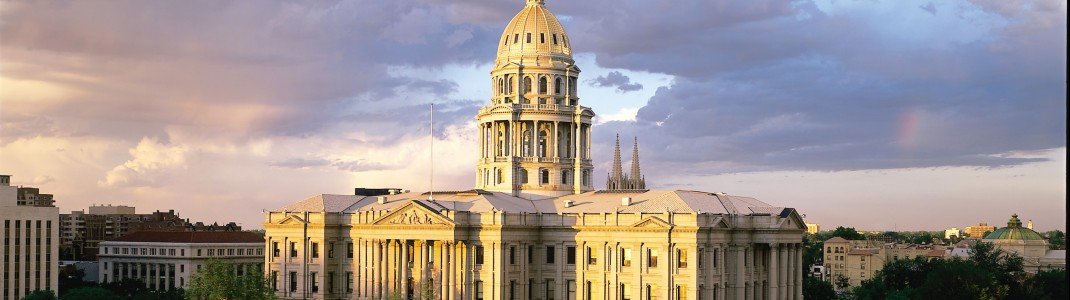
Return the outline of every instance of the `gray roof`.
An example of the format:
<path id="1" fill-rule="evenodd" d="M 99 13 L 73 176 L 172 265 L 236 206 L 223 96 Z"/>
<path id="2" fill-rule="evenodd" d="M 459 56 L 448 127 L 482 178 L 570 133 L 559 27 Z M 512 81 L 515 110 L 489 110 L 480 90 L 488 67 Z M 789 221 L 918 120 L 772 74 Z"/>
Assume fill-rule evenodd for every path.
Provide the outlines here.
<path id="1" fill-rule="evenodd" d="M 388 200 L 380 204 L 376 196 L 337 195 L 319 195 L 282 207 L 276 211 L 343 212 L 349 213 L 353 212 L 391 210 L 413 201 L 437 210 L 443 210 L 477 212 L 544 213 L 660 213 L 668 212 L 685 213 L 742 214 L 783 214 L 787 209 L 783 207 L 775 207 L 753 198 L 716 193 L 678 190 L 658 190 L 605 193 L 594 192 L 544 199 L 533 200 L 516 197 L 506 193 L 473 190 L 460 192 L 436 192 L 433 200 L 428 200 L 428 193 L 408 193 L 384 196 Z M 631 205 L 622 206 L 623 197 L 631 197 Z M 572 201 L 571 206 L 565 207 L 565 201 Z"/>

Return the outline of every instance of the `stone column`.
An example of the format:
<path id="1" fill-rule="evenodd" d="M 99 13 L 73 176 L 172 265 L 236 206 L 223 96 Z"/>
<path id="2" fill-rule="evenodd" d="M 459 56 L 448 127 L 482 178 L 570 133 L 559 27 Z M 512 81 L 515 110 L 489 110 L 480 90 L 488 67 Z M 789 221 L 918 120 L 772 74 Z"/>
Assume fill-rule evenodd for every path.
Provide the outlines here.
<path id="1" fill-rule="evenodd" d="M 746 257 L 745 250 L 741 245 L 737 244 L 733 246 L 734 250 L 737 254 L 735 278 L 735 285 L 733 288 L 735 296 L 734 298 L 739 299 L 744 298 L 745 294 L 745 287 L 746 273 L 745 267 Z"/>
<path id="2" fill-rule="evenodd" d="M 560 136 L 558 131 L 559 129 L 559 121 L 554 121 L 553 123 L 552 136 L 553 136 L 552 143 L 553 146 L 552 157 L 560 159 L 559 152 L 559 142 Z"/>
<path id="3" fill-rule="evenodd" d="M 788 259 L 787 254 L 788 245 L 785 245 L 778 250 L 778 257 L 777 261 L 780 266 L 777 274 L 778 284 L 778 289 L 784 291 L 782 299 L 786 299 L 790 298 L 789 292 L 786 288 L 788 279 L 787 272 L 788 269 L 787 260 Z"/>
<path id="4" fill-rule="evenodd" d="M 786 282 L 786 291 L 788 291 L 788 299 L 794 299 L 794 289 L 795 287 L 793 277 L 791 271 L 795 269 L 798 263 L 795 259 L 795 255 L 797 251 L 794 246 L 794 244 L 788 244 L 787 250 L 788 258 L 787 271 L 789 272 L 787 276 L 789 278 Z"/>
<path id="5" fill-rule="evenodd" d="M 802 274 L 802 270 L 808 266 L 802 265 L 803 259 L 803 254 L 804 248 L 803 244 L 799 243 L 796 246 L 796 255 L 797 267 L 789 271 L 793 274 L 795 284 L 795 288 L 794 299 L 803 299 L 802 292 L 803 283 Z"/>
<path id="6" fill-rule="evenodd" d="M 408 297 L 409 283 L 410 274 L 411 270 L 409 262 L 409 249 L 408 240 L 401 240 L 400 243 L 401 260 L 400 279 L 401 293 L 403 297 Z"/>
<path id="7" fill-rule="evenodd" d="M 767 276 L 769 299 L 780 299 L 778 292 L 779 292 L 778 279 L 780 272 L 778 261 L 779 259 L 779 244 L 775 243 L 770 243 L 769 257 L 768 262 L 769 260 Z"/>

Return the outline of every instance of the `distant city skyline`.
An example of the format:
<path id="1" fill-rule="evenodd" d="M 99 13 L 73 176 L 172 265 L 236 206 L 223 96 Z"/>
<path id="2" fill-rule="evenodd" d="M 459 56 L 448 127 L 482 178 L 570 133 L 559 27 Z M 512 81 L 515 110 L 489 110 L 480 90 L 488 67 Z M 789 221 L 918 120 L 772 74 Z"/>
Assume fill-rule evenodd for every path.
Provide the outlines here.
<path id="1" fill-rule="evenodd" d="M 574 39 L 582 103 L 599 113 L 593 130 L 594 184 L 602 188 L 612 160 L 614 134 L 626 141 L 639 138 L 647 187 L 712 191 L 755 197 L 771 204 L 793 207 L 827 231 L 842 226 L 866 230 L 936 231 L 984 222 L 1002 228 L 1012 213 L 1034 222 L 1036 231 L 1066 230 L 1066 1 L 677 1 L 547 0 Z M 62 214 L 100 204 L 137 206 L 139 212 L 173 209 L 194 220 L 240 223 L 246 229 L 262 228 L 263 211 L 322 193 L 351 194 L 356 187 L 395 187 L 417 191 L 428 190 L 427 105 L 435 101 L 435 190 L 471 189 L 475 180 L 477 127 L 472 115 L 491 98 L 490 72 L 498 37 L 522 0 L 403 1 L 177 3 L 173 2 L 3 2 L 0 11 L 0 174 L 14 175 L 12 184 L 37 187 L 53 195 Z"/>

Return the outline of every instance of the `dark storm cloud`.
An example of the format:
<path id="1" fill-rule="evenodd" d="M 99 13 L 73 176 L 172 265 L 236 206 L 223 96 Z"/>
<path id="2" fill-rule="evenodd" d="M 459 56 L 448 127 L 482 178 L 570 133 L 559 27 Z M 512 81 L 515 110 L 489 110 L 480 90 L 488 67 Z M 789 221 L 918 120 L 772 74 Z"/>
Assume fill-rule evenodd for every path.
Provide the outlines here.
<path id="1" fill-rule="evenodd" d="M 955 8 L 994 13 L 970 22 L 1007 23 L 978 34 L 979 38 L 962 41 L 953 39 L 972 34 L 951 28 L 926 28 L 924 32 L 913 32 L 860 15 L 825 13 L 806 3 L 767 5 L 740 21 L 684 26 L 644 35 L 644 31 L 657 25 L 644 21 L 649 10 L 618 9 L 605 19 L 581 21 L 582 35 L 602 36 L 591 40 L 600 64 L 607 67 L 662 72 L 679 76 L 673 85 L 661 88 L 638 113 L 636 122 L 606 123 L 595 138 L 602 145 L 609 145 L 614 132 L 639 136 L 651 162 L 689 166 L 689 172 L 726 172 L 772 170 L 845 170 L 947 166 L 1005 166 L 1038 160 L 1000 155 L 1009 152 L 1066 147 L 1065 13 L 1052 12 L 1050 2 L 985 2 L 980 8 L 967 4 Z M 674 14 L 673 22 L 701 24 L 700 14 Z M 935 17 L 956 18 L 932 7 Z M 642 43 L 621 42 L 627 34 Z M 621 7 L 638 8 L 644 5 L 626 2 Z M 722 11 L 714 9 L 708 13 L 716 18 Z"/>
<path id="2" fill-rule="evenodd" d="M 915 2 L 898 9 L 892 1 L 871 2 L 854 11 L 828 12 L 812 1 L 734 0 L 629 1 L 611 0 L 574 1 L 550 0 L 546 4 L 562 19 L 577 52 L 594 54 L 600 67 L 670 74 L 677 80 L 659 90 L 639 111 L 636 122 L 609 122 L 595 131 L 599 149 L 608 149 L 614 132 L 640 136 L 646 164 L 683 165 L 682 173 L 796 169 L 825 170 L 946 166 L 1001 166 L 1031 161 L 999 154 L 1065 146 L 1066 16 L 1058 1 L 1023 1 Z M 6 2 L 0 11 L 4 77 L 56 83 L 74 91 L 62 101 L 4 108 L 0 124 L 4 142 L 36 135 L 107 135 L 135 141 L 176 126 L 236 139 L 284 136 L 342 138 L 346 132 L 366 132 L 359 145 L 390 145 L 427 131 L 427 103 L 437 99 L 436 129 L 471 121 L 482 99 L 453 99 L 459 87 L 486 83 L 417 78 L 390 73 L 390 67 L 401 66 L 438 70 L 445 66 L 491 63 L 503 25 L 522 7 L 522 0 L 425 1 L 390 1 L 288 2 L 248 1 Z M 642 88 L 623 72 L 593 79 L 593 83 L 629 91 Z M 295 168 L 318 162 L 282 160 L 277 166 Z M 914 14 L 930 19 L 900 20 L 900 15 Z M 341 166 L 358 170 L 368 167 L 358 163 Z M 609 151 L 595 152 L 603 163 Z"/>
<path id="3" fill-rule="evenodd" d="M 640 84 L 631 82 L 630 78 L 618 71 L 614 71 L 602 76 L 598 77 L 588 81 L 591 86 L 604 87 L 615 87 L 618 91 L 623 93 L 641 90 L 644 87 Z"/>

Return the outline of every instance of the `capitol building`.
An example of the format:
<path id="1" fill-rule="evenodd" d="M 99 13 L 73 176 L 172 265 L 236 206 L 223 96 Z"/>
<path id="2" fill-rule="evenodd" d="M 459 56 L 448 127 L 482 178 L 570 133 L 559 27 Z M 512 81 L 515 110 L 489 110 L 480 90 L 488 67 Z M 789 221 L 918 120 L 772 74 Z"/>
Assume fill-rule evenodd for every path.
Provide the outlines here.
<path id="1" fill-rule="evenodd" d="M 621 172 L 618 142 L 605 191 L 594 187 L 591 141 L 593 110 L 580 105 L 578 94 L 580 69 L 573 60 L 573 42 L 542 0 L 526 0 L 526 6 L 504 27 L 491 77 L 493 92 L 488 103 L 477 113 L 479 142 L 474 189 L 459 191 L 411 192 L 395 189 L 357 189 L 353 195 L 317 195 L 265 213 L 265 264 L 270 283 L 280 299 L 539 299 L 802 299 L 802 239 L 806 226 L 796 209 L 771 205 L 749 197 L 716 192 L 646 189 L 645 179 L 639 174 L 638 147 L 633 145 L 631 174 Z"/>

